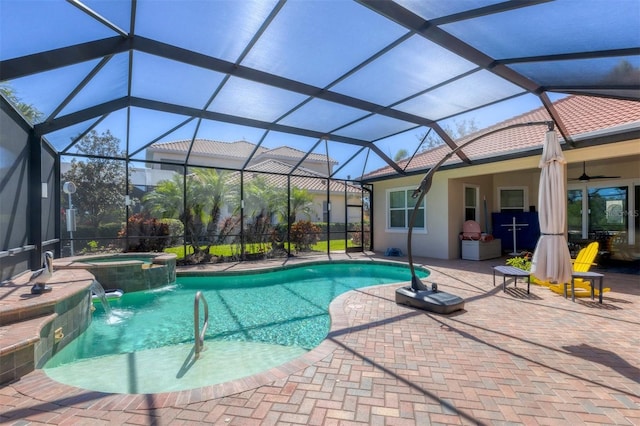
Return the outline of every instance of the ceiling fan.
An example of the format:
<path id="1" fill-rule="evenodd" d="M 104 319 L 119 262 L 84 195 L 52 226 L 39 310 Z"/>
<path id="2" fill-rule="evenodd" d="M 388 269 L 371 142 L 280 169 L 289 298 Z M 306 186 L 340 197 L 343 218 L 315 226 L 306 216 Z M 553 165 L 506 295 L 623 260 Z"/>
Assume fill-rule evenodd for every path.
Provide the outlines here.
<path id="1" fill-rule="evenodd" d="M 602 175 L 590 176 L 586 174 L 586 162 L 583 162 L 583 174 L 577 178 L 573 178 L 569 180 L 589 181 L 593 179 L 616 179 L 621 177 L 619 176 L 606 176 Z"/>

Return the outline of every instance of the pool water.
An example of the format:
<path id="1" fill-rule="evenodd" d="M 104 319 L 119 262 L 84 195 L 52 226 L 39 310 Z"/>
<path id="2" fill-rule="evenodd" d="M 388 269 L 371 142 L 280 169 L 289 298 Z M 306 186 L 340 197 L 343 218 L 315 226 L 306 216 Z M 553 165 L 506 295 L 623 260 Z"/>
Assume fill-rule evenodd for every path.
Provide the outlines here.
<path id="1" fill-rule="evenodd" d="M 61 377 L 86 376 L 81 369 L 92 360 L 108 358 L 111 368 L 122 362 L 129 366 L 120 371 L 131 370 L 132 360 L 144 357 L 167 359 L 176 355 L 176 370 L 183 367 L 194 344 L 194 299 L 197 291 L 201 291 L 209 306 L 209 324 L 205 338 L 206 351 L 201 358 L 212 358 L 208 346 L 217 347 L 215 356 L 222 357 L 208 370 L 225 370 L 222 378 L 211 377 L 216 373 L 197 373 L 199 381 L 209 374 L 206 383 L 185 383 L 182 389 L 219 383 L 252 374 L 281 364 L 299 356 L 319 345 L 330 330 L 329 304 L 334 298 L 347 291 L 363 287 L 410 280 L 410 269 L 401 265 L 359 262 L 317 264 L 250 274 L 178 277 L 176 284 L 155 290 L 129 293 L 111 304 L 113 314 L 108 318 L 100 307 L 87 331 L 54 356 L 45 366 L 45 372 L 57 380 L 94 390 L 116 392 L 141 393 L 176 390 L 178 374 L 174 375 L 169 388 L 157 389 L 158 379 L 137 379 L 133 392 L 130 377 L 126 389 L 116 390 L 85 383 L 81 386 Z M 233 351 L 245 353 L 249 358 L 241 362 Z M 234 367 L 222 366 L 225 358 L 234 360 Z M 207 363 L 199 359 L 192 367 L 204 367 Z M 204 306 L 200 305 L 200 325 L 204 320 Z M 150 370 L 148 361 L 142 361 L 143 370 Z M 425 271 L 416 271 L 422 277 L 429 274 Z M 159 370 L 167 372 L 166 361 Z M 168 348 L 178 353 L 171 356 Z M 148 381 L 152 388 L 141 384 Z"/>

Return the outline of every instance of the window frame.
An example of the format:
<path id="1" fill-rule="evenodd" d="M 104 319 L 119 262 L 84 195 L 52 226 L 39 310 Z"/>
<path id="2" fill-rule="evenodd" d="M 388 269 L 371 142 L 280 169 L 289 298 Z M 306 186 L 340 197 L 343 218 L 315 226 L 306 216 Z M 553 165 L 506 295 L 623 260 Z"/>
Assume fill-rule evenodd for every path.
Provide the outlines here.
<path id="1" fill-rule="evenodd" d="M 507 208 L 502 208 L 502 191 L 506 191 L 521 190 L 523 194 L 523 201 L 522 212 L 529 212 L 529 188 L 526 186 L 502 186 L 497 188 L 498 211 L 503 212 L 504 210 L 511 211 L 515 211 L 520 209 L 513 207 Z"/>
<path id="2" fill-rule="evenodd" d="M 415 189 L 415 186 L 406 186 L 402 187 L 387 188 L 385 194 L 385 203 L 386 201 L 385 212 L 386 217 L 385 226 L 385 230 L 392 233 L 396 232 L 400 233 L 400 232 L 404 233 L 408 231 L 408 226 L 411 215 L 414 208 L 413 206 L 407 208 L 407 201 Z M 391 193 L 403 192 L 405 193 L 404 208 L 394 208 L 395 212 L 401 210 L 405 212 L 405 227 L 391 227 Z M 424 227 L 413 226 L 413 232 L 423 234 L 427 234 L 427 215 L 426 196 L 422 201 L 422 207 L 424 214 L 423 220 Z"/>
<path id="3" fill-rule="evenodd" d="M 480 186 L 472 184 L 463 184 L 463 217 L 466 221 L 466 214 L 468 208 L 473 208 L 475 212 L 475 216 L 472 220 L 479 222 L 480 220 L 480 199 L 479 201 L 480 193 Z M 475 193 L 475 205 L 471 206 L 467 205 L 467 189 L 473 189 Z"/>

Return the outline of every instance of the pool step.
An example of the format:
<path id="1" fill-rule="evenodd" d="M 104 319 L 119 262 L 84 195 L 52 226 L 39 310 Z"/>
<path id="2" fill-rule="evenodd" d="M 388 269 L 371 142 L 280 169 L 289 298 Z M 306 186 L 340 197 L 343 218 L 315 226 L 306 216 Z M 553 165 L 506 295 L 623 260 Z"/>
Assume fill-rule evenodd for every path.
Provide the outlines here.
<path id="1" fill-rule="evenodd" d="M 90 322 L 90 287 L 94 277 L 86 270 L 55 271 L 47 284 L 52 287 L 52 291 L 36 295 L 31 294 L 30 273 L 25 273 L 0 285 L 0 385 L 16 380 L 43 365 L 50 357 L 83 331 Z"/>
<path id="2" fill-rule="evenodd" d="M 36 365 L 36 346 L 43 338 L 47 338 L 48 330 L 59 315 L 53 313 L 44 316 L 28 319 L 6 325 L 0 326 L 0 385 L 6 383 L 13 381 L 34 370 Z"/>

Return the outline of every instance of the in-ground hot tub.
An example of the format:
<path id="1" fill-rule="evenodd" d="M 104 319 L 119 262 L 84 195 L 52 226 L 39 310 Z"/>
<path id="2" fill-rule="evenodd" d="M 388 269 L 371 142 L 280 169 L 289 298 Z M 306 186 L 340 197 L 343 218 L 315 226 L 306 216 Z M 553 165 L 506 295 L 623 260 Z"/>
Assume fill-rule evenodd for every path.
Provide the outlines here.
<path id="1" fill-rule="evenodd" d="M 92 273 L 105 290 L 111 290 L 120 289 L 126 292 L 138 291 L 161 287 L 174 282 L 176 278 L 176 255 L 163 253 L 119 253 L 117 254 L 81 256 L 58 259 L 54 260 L 54 269 L 86 269 Z"/>

